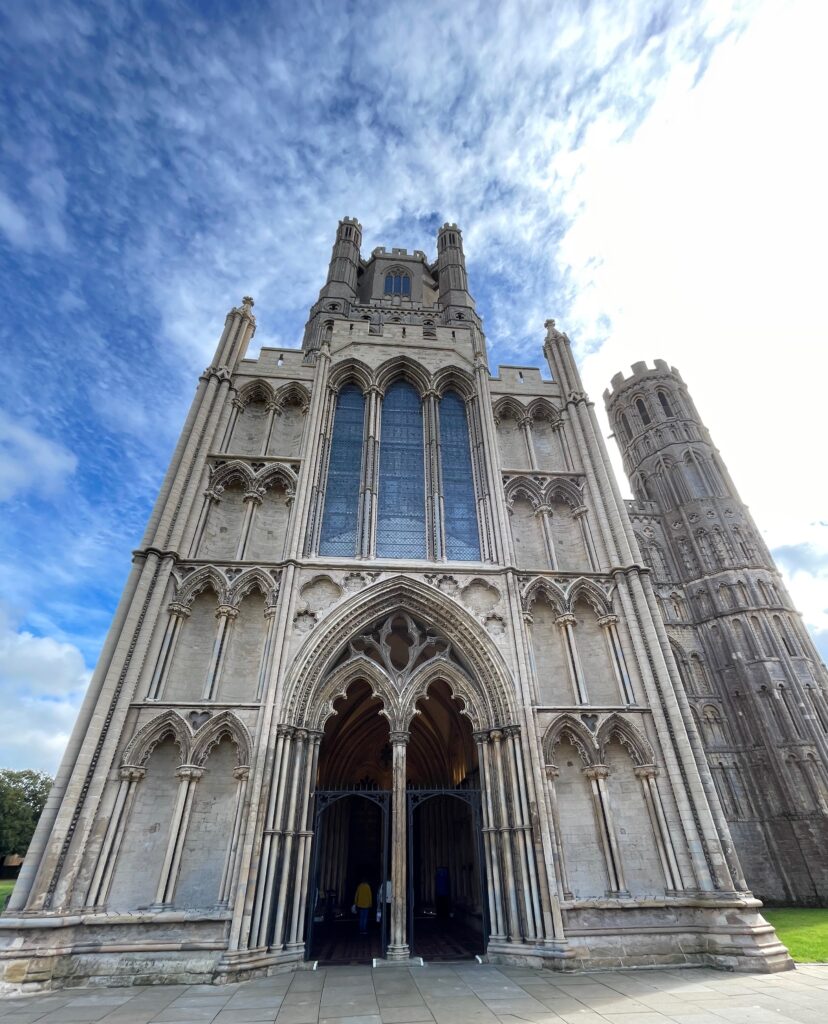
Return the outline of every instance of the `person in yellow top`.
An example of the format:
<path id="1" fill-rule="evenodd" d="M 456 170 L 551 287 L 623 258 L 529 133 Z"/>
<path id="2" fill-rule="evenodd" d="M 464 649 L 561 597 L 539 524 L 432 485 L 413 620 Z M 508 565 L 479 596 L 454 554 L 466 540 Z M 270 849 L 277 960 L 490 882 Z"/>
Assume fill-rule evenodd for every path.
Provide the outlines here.
<path id="1" fill-rule="evenodd" d="M 357 887 L 354 898 L 354 904 L 358 913 L 359 935 L 367 935 L 367 929 L 369 912 L 373 904 L 373 900 L 371 887 L 363 877 Z"/>

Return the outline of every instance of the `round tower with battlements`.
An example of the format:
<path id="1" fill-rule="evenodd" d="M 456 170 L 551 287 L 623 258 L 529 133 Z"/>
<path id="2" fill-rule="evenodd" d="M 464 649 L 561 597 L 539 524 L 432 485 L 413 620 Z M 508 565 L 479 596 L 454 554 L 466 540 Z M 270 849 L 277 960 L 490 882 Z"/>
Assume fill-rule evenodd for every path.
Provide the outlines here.
<path id="1" fill-rule="evenodd" d="M 634 363 L 630 378 L 617 373 L 603 398 L 635 497 L 628 507 L 645 561 L 649 564 L 676 655 L 699 723 L 712 773 L 747 875 L 762 898 L 820 904 L 828 894 L 828 873 L 821 853 L 828 839 L 828 735 L 825 670 L 789 596 L 779 572 L 725 466 L 678 370 L 657 358 L 652 369 L 642 362 Z"/>

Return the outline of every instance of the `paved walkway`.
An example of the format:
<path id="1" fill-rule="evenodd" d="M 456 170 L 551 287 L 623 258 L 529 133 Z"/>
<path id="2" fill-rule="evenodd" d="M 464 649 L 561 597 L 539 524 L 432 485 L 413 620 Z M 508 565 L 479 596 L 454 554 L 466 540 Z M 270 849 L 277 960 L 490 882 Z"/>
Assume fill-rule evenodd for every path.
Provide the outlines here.
<path id="1" fill-rule="evenodd" d="M 442 964 L 417 969 L 399 968 L 339 967 L 301 972 L 227 986 L 167 986 L 148 988 L 82 990 L 0 999 L 0 1024 L 163 1024 L 242 1024 L 249 1021 L 294 1024 L 543 1024 L 762 1024 L 826 1024 L 828 1020 L 828 967 L 807 967 L 777 975 L 737 975 L 702 969 L 607 972 L 562 976 L 553 972 L 472 964 L 452 965 Z"/>

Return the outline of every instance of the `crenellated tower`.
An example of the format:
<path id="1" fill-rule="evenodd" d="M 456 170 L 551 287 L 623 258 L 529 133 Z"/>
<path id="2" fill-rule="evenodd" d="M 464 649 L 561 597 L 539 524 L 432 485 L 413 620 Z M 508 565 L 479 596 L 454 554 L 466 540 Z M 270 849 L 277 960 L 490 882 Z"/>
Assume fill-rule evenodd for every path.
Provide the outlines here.
<path id="1" fill-rule="evenodd" d="M 828 894 L 828 872 L 822 852 L 828 839 L 826 784 L 828 710 L 825 670 L 778 571 L 707 430 L 679 372 L 660 359 L 652 367 L 635 362 L 630 378 L 617 373 L 603 397 L 636 499 L 628 505 L 645 561 L 650 565 L 679 666 L 698 721 L 714 779 L 748 878 L 764 899 L 822 904 Z"/>

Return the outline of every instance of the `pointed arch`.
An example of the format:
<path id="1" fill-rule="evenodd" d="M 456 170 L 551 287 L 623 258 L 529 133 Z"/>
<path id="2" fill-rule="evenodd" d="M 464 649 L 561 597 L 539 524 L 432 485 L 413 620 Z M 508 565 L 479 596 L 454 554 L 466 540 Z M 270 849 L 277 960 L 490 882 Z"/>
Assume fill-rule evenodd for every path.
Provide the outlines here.
<path id="1" fill-rule="evenodd" d="M 373 383 L 373 372 L 369 366 L 361 360 L 352 357 L 339 361 L 331 366 L 328 382 L 330 388 L 337 392 L 348 384 L 354 384 L 363 392 L 369 390 Z"/>
<path id="2" fill-rule="evenodd" d="M 526 613 L 531 613 L 532 608 L 539 596 L 543 595 L 554 610 L 559 614 L 564 614 L 568 611 L 566 596 L 564 592 L 557 584 L 545 577 L 537 576 L 530 581 L 524 588 L 521 595 L 522 610 Z"/>
<path id="3" fill-rule="evenodd" d="M 544 495 L 540 484 L 527 476 L 511 476 L 504 485 L 504 492 L 507 502 L 510 508 L 515 499 L 522 496 L 528 500 L 535 510 L 544 503 Z"/>
<path id="4" fill-rule="evenodd" d="M 527 414 L 527 408 L 515 398 L 511 396 L 504 396 L 493 403 L 493 412 L 496 422 L 506 418 L 513 418 L 516 422 L 520 422 Z"/>
<path id="5" fill-rule="evenodd" d="M 387 360 L 377 367 L 374 376 L 375 383 L 383 395 L 390 386 L 398 380 L 403 379 L 412 385 L 422 399 L 426 392 L 432 388 L 431 377 L 427 369 L 411 357 L 407 355 L 400 355 Z"/>
<path id="6" fill-rule="evenodd" d="M 542 398 L 538 398 L 529 403 L 525 410 L 526 414 L 530 416 L 533 421 L 541 419 L 545 419 L 554 424 L 561 420 L 561 414 L 559 409 L 546 399 Z"/>
<path id="7" fill-rule="evenodd" d="M 564 478 L 556 478 L 549 481 L 545 490 L 545 497 L 548 502 L 559 501 L 567 505 L 572 509 L 582 507 L 584 503 L 582 491 L 575 482 Z"/>
<path id="8" fill-rule="evenodd" d="M 276 391 L 274 396 L 274 400 L 278 410 L 281 411 L 286 405 L 295 404 L 299 405 L 304 413 L 308 409 L 310 402 L 310 391 L 302 384 L 295 381 L 291 381 L 279 387 Z"/>
<path id="9" fill-rule="evenodd" d="M 207 721 L 195 734 L 192 747 L 192 763 L 202 766 L 206 763 L 213 748 L 225 738 L 229 738 L 236 748 L 236 763 L 238 767 L 250 765 L 252 745 L 248 731 L 239 718 L 231 710 L 225 710 Z"/>
<path id="10" fill-rule="evenodd" d="M 449 639 L 455 656 L 463 666 L 466 675 L 453 675 L 458 685 L 469 688 L 469 698 L 480 718 L 473 724 L 479 729 L 510 723 L 514 718 L 514 683 L 500 652 L 482 625 L 455 600 L 418 580 L 397 575 L 366 588 L 338 607 L 310 634 L 296 656 L 285 685 L 286 720 L 292 723 L 316 728 L 320 693 L 324 692 L 331 670 L 350 641 L 382 619 L 397 612 L 408 614 L 425 625 L 433 624 L 440 634 Z"/>
<path id="11" fill-rule="evenodd" d="M 174 595 L 174 603 L 189 608 L 197 596 L 207 589 L 212 589 L 216 595 L 218 602 L 224 604 L 228 603 L 228 593 L 229 587 L 226 579 L 215 566 L 209 565 L 200 568 L 186 577 L 177 588 Z"/>
<path id="12" fill-rule="evenodd" d="M 268 381 L 260 379 L 256 379 L 245 383 L 238 391 L 236 399 L 242 406 L 246 406 L 253 401 L 263 401 L 266 405 L 273 402 L 275 398 L 274 390 Z"/>
<path id="13" fill-rule="evenodd" d="M 262 488 L 270 488 L 278 481 L 289 495 L 294 495 L 298 480 L 297 474 L 287 465 L 283 463 L 271 463 L 262 469 L 255 478 L 255 483 Z"/>
<path id="14" fill-rule="evenodd" d="M 611 594 L 607 595 L 601 587 L 593 581 L 584 577 L 580 577 L 570 584 L 566 591 L 567 610 L 572 611 L 579 599 L 585 600 L 593 609 L 599 617 L 612 613 Z"/>
<path id="15" fill-rule="evenodd" d="M 249 464 L 238 459 L 233 459 L 218 466 L 213 467 L 209 484 L 209 490 L 217 495 L 231 483 L 240 483 L 245 489 L 250 490 L 256 486 L 256 476 Z"/>
<path id="16" fill-rule="evenodd" d="M 280 584 L 261 567 L 255 567 L 244 571 L 233 583 L 227 594 L 228 599 L 227 603 L 233 606 L 238 606 L 243 599 L 257 589 L 265 599 L 268 606 L 274 605 Z"/>
<path id="17" fill-rule="evenodd" d="M 615 738 L 627 749 L 635 765 L 655 764 L 655 753 L 652 746 L 646 738 L 629 720 L 622 717 L 618 713 L 613 713 L 600 725 L 597 736 L 597 744 L 602 762 L 605 762 L 605 749 Z"/>
<path id="18" fill-rule="evenodd" d="M 145 766 L 156 746 L 163 741 L 171 738 L 178 746 L 183 764 L 191 763 L 192 733 L 188 725 L 176 711 L 170 709 L 153 718 L 136 733 L 127 745 L 121 759 L 121 765 Z"/>
<path id="19" fill-rule="evenodd" d="M 555 764 L 555 747 L 562 742 L 570 742 L 578 752 L 585 767 L 597 763 L 598 748 L 594 737 L 587 728 L 570 713 L 564 713 L 554 720 L 547 729 L 542 739 L 542 749 L 547 764 Z"/>
<path id="20" fill-rule="evenodd" d="M 446 393 L 453 390 L 466 402 L 476 396 L 474 380 L 471 374 L 457 366 L 446 366 L 437 371 L 433 376 L 432 385 L 439 399 L 443 397 Z"/>

